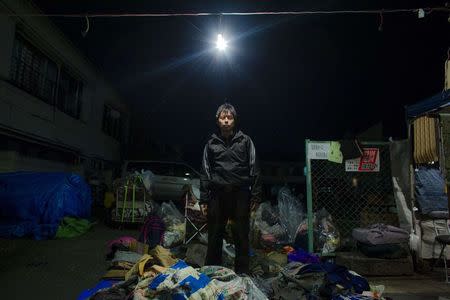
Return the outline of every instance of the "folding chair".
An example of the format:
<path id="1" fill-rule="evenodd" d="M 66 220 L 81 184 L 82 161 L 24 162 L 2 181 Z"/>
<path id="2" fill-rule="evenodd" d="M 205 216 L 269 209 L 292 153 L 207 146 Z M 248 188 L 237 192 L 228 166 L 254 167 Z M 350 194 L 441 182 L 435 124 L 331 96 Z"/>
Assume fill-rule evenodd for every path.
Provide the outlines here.
<path id="1" fill-rule="evenodd" d="M 194 209 L 195 211 L 195 203 L 194 206 L 189 203 L 191 203 L 190 199 L 192 198 L 196 199 L 196 198 L 193 192 L 192 187 L 193 186 L 189 185 L 186 190 L 185 197 L 185 226 L 186 232 L 184 240 L 184 244 L 188 244 L 191 241 L 207 226 L 206 222 L 200 226 L 199 227 L 190 219 L 189 215 L 189 211 L 190 209 Z M 193 227 L 194 231 L 194 232 L 189 238 L 188 235 L 188 224 L 189 224 Z M 197 201 L 197 206 L 198 204 L 198 199 Z"/>
<path id="2" fill-rule="evenodd" d="M 450 283 L 450 281 L 447 264 L 446 248 L 450 243 L 450 231 L 448 223 L 448 212 L 446 218 L 439 217 L 441 218 L 434 217 L 433 220 L 433 227 L 436 235 L 435 238 L 435 242 L 439 243 L 441 245 L 441 249 L 439 257 L 435 264 L 439 261 L 442 256 L 444 263 L 444 267 L 446 283 Z M 438 228 L 438 225 L 440 225 L 441 229 Z M 442 229 L 442 227 L 444 228 L 446 229 Z M 433 253 L 434 255 L 434 250 Z"/>

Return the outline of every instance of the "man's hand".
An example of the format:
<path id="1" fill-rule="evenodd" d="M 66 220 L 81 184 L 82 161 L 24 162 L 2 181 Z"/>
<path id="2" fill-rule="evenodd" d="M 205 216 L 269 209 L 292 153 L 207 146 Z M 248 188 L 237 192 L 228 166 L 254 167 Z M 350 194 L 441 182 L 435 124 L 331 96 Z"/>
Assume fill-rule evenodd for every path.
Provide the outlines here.
<path id="1" fill-rule="evenodd" d="M 260 204 L 259 201 L 254 200 L 253 198 L 251 201 L 251 212 L 255 212 L 259 207 Z"/>
<path id="2" fill-rule="evenodd" d="M 203 215 L 206 216 L 207 214 L 208 205 L 204 203 L 200 205 L 200 208 Z"/>

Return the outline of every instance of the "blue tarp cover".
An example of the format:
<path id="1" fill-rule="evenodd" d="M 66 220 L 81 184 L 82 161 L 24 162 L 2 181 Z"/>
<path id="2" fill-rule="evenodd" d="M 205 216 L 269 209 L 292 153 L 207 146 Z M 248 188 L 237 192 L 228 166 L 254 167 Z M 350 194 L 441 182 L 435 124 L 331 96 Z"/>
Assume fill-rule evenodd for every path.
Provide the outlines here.
<path id="1" fill-rule="evenodd" d="M 433 211 L 448 211 L 448 201 L 447 196 L 445 192 L 445 182 L 443 176 L 439 170 L 435 168 L 421 166 L 416 170 L 415 175 L 415 192 L 417 201 L 423 214 L 428 214 Z"/>
<path id="2" fill-rule="evenodd" d="M 450 105 L 450 90 L 446 90 L 448 91 L 441 92 L 429 98 L 415 104 L 406 107 L 406 113 L 408 118 L 414 118 L 420 116 L 424 114 Z"/>
<path id="3" fill-rule="evenodd" d="M 66 216 L 70 216 L 82 218 L 89 218 L 91 213 L 91 204 L 92 200 L 90 188 L 82 177 L 75 174 L 67 173 L 16 172 L 14 173 L 0 173 L 0 237 L 12 238 L 26 236 L 30 235 L 36 239 L 45 239 L 54 237 L 61 220 Z"/>

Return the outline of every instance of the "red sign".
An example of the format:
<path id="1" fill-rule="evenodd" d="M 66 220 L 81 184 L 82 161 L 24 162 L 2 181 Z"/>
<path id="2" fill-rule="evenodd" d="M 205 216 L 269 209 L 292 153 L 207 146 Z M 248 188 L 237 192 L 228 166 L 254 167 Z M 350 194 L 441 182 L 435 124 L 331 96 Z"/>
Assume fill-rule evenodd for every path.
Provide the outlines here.
<path id="1" fill-rule="evenodd" d="M 346 160 L 345 167 L 347 172 L 379 172 L 380 168 L 379 148 L 363 148 L 363 155 L 361 158 L 349 160 Z"/>

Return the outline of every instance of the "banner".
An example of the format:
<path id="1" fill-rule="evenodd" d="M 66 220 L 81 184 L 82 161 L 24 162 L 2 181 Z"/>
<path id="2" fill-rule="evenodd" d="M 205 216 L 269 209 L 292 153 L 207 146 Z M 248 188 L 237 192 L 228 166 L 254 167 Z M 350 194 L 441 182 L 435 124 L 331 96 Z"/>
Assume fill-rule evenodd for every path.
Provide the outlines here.
<path id="1" fill-rule="evenodd" d="M 345 161 L 345 172 L 380 172 L 380 165 L 379 148 L 363 148 L 363 156 L 360 158 L 348 160 Z"/>

